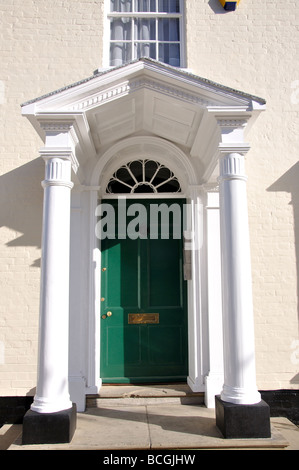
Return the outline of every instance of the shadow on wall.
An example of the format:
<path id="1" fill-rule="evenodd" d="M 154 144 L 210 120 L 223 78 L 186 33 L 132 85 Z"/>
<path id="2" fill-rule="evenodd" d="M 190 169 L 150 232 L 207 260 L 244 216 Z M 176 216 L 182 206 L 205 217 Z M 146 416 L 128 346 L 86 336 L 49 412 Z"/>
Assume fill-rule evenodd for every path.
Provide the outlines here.
<path id="1" fill-rule="evenodd" d="M 43 190 L 41 186 L 41 182 L 44 178 L 44 163 L 42 159 L 38 158 L 5 174 L 0 177 L 0 227 L 7 227 L 22 234 L 8 242 L 6 246 L 13 247 L 25 247 L 32 246 L 40 248 L 41 246 L 42 215 L 43 197 Z M 40 259 L 36 259 L 32 265 L 36 267 L 40 266 Z"/>
<path id="2" fill-rule="evenodd" d="M 299 162 L 298 162 L 293 166 L 274 183 L 266 190 L 272 192 L 287 192 L 291 194 L 291 200 L 289 204 L 293 206 L 294 220 L 295 249 L 296 251 L 297 275 L 297 300 L 299 295 Z M 298 323 L 299 321 L 299 301 L 297 301 L 298 317 Z"/>
<path id="3" fill-rule="evenodd" d="M 266 190 L 272 192 L 287 192 L 291 194 L 291 200 L 289 204 L 293 206 L 294 222 L 295 250 L 296 255 L 297 275 L 297 305 L 298 325 L 299 323 L 299 161 L 293 166 Z M 295 363 L 298 364 L 299 352 L 299 345 L 297 340 L 294 340 L 292 344 L 294 359 Z M 297 374 L 292 378 L 291 383 L 295 384 L 299 384 L 299 374 Z"/>

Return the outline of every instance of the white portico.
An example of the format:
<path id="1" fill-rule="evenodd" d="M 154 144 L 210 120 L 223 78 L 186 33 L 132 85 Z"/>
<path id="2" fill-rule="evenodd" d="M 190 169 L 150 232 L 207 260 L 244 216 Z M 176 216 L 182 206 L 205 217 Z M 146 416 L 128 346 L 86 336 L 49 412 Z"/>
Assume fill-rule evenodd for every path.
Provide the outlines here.
<path id="1" fill-rule="evenodd" d="M 40 152 L 46 163 L 46 174 L 44 182 L 44 213 L 43 228 L 38 383 L 32 410 L 42 414 L 68 409 L 74 401 L 79 411 L 84 411 L 86 394 L 96 393 L 101 386 L 100 363 L 100 347 L 101 251 L 95 231 L 97 202 L 107 195 L 107 185 L 110 178 L 121 165 L 140 159 L 151 159 L 168 168 L 180 182 L 180 197 L 185 198 L 190 207 L 190 230 L 192 241 L 187 303 L 188 315 L 188 383 L 192 390 L 205 392 L 205 404 L 214 407 L 214 397 L 219 393 L 224 401 L 236 404 L 253 404 L 261 401 L 255 381 L 254 332 L 251 287 L 251 273 L 246 194 L 245 156 L 249 150 L 245 135 L 248 128 L 266 105 L 262 99 L 219 85 L 186 72 L 148 59 L 141 59 L 127 65 L 102 72 L 80 82 L 24 104 L 22 110 L 45 143 Z M 178 197 L 170 192 L 161 195 L 166 198 Z M 142 195 L 154 198 L 158 195 Z"/>

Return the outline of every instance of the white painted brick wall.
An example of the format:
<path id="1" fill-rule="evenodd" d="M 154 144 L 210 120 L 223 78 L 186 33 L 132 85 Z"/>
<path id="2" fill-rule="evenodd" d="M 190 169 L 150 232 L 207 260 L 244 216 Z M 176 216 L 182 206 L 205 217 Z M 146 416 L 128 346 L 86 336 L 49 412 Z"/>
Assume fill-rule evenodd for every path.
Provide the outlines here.
<path id="1" fill-rule="evenodd" d="M 36 374 L 39 300 L 39 269 L 42 207 L 42 189 L 39 183 L 44 177 L 44 163 L 38 159 L 38 151 L 42 143 L 28 122 L 21 115 L 21 103 L 91 75 L 100 66 L 102 54 L 103 1 L 71 0 L 59 0 L 51 2 L 43 0 L 0 0 L 0 48 L 1 52 L 0 83 L 0 117 L 1 121 L 0 144 L 0 305 L 0 396 L 9 395 L 25 395 L 36 386 Z"/>
<path id="2" fill-rule="evenodd" d="M 248 194 L 252 255 L 253 287 L 256 331 L 257 380 L 259 389 L 299 388 L 298 296 L 298 268 L 299 244 L 299 230 L 298 226 L 299 208 L 299 81 L 299 62 L 298 58 L 299 38 L 299 2 L 278 0 L 262 2 L 258 0 L 242 0 L 236 12 L 224 13 L 217 1 L 194 1 L 186 1 L 188 42 L 187 46 L 188 66 L 196 74 L 267 99 L 267 110 L 258 120 L 248 137 L 252 148 L 247 156 Z M 297 215 L 297 228 L 294 224 L 295 211 Z"/>
<path id="3" fill-rule="evenodd" d="M 294 211 L 299 212 L 298 168 L 299 142 L 299 73 L 298 60 L 299 38 L 299 3 L 291 0 L 242 0 L 236 12 L 224 13 L 218 0 L 186 0 L 187 65 L 195 74 L 267 99 L 267 110 L 259 119 L 249 135 L 251 149 L 247 157 L 248 191 L 256 334 L 257 379 L 259 389 L 298 388 L 299 380 L 298 297 L 299 229 L 294 223 Z M 37 159 L 41 142 L 30 125 L 21 115 L 20 103 L 89 76 L 102 64 L 103 0 L 89 0 L 0 0 L 0 43 L 1 57 L 0 80 L 0 221 L 0 395 L 25 395 L 36 385 L 36 373 L 39 289 L 39 267 L 42 205 L 42 188 L 35 184 L 43 179 L 43 163 Z"/>

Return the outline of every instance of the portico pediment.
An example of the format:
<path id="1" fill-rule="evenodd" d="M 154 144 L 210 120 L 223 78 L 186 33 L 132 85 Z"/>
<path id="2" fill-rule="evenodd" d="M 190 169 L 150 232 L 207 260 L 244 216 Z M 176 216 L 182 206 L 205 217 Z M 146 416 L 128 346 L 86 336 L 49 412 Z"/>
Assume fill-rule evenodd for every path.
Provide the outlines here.
<path id="1" fill-rule="evenodd" d="M 208 178 L 215 166 L 215 153 L 224 140 L 242 143 L 245 126 L 264 108 L 265 100 L 223 86 L 176 68 L 148 59 L 141 59 L 126 65 L 104 71 L 98 71 L 91 77 L 26 103 L 22 107 L 22 114 L 27 116 L 41 136 L 45 138 L 44 123 L 73 122 L 78 140 L 75 145 L 78 164 L 83 164 L 89 159 L 97 160 L 102 151 L 119 140 L 133 136 L 150 135 L 168 140 L 177 145 L 192 159 L 196 159 L 203 169 L 204 180 Z"/>

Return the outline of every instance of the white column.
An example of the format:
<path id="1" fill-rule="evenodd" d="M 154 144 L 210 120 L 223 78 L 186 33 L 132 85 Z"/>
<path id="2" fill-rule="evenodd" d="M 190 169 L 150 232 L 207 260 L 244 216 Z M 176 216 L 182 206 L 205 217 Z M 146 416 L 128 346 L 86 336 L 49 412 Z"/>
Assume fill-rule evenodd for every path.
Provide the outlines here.
<path id="1" fill-rule="evenodd" d="M 238 153 L 224 153 L 220 158 L 220 210 L 221 232 L 223 316 L 224 354 L 224 384 L 221 396 L 222 401 L 238 404 L 251 404 L 258 403 L 261 398 L 256 386 L 255 353 L 251 271 L 249 232 L 247 205 L 246 184 L 244 156 Z"/>
<path id="2" fill-rule="evenodd" d="M 71 408 L 72 404 L 69 397 L 68 376 L 69 320 L 69 261 L 70 239 L 70 193 L 73 185 L 71 181 L 71 150 L 59 151 L 50 148 L 42 151 L 46 166 L 45 171 L 45 179 L 42 183 L 44 190 L 42 253 L 40 311 L 38 377 L 36 394 L 31 409 L 40 413 L 51 413 Z"/>

